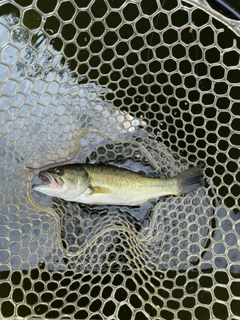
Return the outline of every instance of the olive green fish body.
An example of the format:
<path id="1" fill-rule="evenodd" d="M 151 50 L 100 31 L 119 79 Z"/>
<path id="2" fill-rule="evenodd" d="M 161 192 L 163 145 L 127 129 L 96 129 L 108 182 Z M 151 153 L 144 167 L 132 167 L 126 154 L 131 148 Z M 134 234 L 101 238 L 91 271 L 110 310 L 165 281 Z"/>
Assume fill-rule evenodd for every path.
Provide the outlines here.
<path id="1" fill-rule="evenodd" d="M 100 203 L 110 204 L 129 205 L 131 206 L 140 204 L 159 197 L 165 195 L 178 193 L 176 181 L 173 179 L 165 179 L 149 178 L 128 170 L 111 166 L 84 166 L 84 168 L 88 173 L 90 177 L 90 183 L 91 187 L 82 194 L 78 200 L 80 202 L 96 204 L 102 204 Z"/>
<path id="2" fill-rule="evenodd" d="M 167 195 L 180 195 L 197 189 L 202 184 L 202 170 L 198 167 L 191 168 L 172 178 L 161 179 L 157 178 L 150 178 L 129 170 L 113 166 L 97 165 L 73 164 L 54 168 L 44 172 L 40 172 L 39 176 L 45 184 L 32 186 L 34 189 L 48 195 L 58 197 L 65 200 L 89 204 L 106 205 L 121 205 L 134 206 Z"/>

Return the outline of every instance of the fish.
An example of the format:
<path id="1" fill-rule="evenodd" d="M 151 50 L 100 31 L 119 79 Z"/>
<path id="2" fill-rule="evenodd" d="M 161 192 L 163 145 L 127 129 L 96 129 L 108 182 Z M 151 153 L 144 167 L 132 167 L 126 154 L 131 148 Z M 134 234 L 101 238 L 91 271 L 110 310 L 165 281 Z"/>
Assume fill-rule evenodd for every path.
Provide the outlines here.
<path id="1" fill-rule="evenodd" d="M 193 167 L 171 178 L 159 178 L 147 177 L 146 175 L 123 168 L 111 165 L 83 164 L 70 164 L 62 166 L 58 166 L 39 172 L 39 177 L 43 183 L 33 185 L 34 190 L 49 196 L 59 198 L 68 201 L 77 202 L 92 205 L 113 205 L 136 206 L 159 198 L 163 196 L 172 195 L 179 196 L 196 190 L 202 185 L 203 179 L 203 172 L 200 166 Z"/>

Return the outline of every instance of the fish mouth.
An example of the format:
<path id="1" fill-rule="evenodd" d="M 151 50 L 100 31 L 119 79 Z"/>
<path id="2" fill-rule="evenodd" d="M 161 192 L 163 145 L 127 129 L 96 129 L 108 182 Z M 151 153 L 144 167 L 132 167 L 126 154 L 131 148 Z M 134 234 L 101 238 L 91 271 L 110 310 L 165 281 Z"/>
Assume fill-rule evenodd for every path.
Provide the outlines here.
<path id="1" fill-rule="evenodd" d="M 63 184 L 64 184 L 63 180 L 59 177 L 53 177 L 50 173 L 46 172 L 40 172 L 39 175 L 40 180 L 41 178 L 42 184 L 33 185 L 33 188 L 37 189 L 38 188 L 44 187 L 46 188 L 57 189 L 62 188 Z"/>
<path id="2" fill-rule="evenodd" d="M 51 184 L 51 183 L 53 179 L 51 175 L 45 172 L 41 172 L 39 173 L 39 177 L 42 181 L 44 186 L 45 185 Z"/>

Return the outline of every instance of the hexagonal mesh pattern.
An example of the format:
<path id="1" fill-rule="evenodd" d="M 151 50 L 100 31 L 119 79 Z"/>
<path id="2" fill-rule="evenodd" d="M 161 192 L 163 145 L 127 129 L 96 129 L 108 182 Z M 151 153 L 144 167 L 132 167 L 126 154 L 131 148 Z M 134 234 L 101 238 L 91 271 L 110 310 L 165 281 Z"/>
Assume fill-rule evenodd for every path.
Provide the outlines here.
<path id="1" fill-rule="evenodd" d="M 228 20 L 208 7 L 208 13 L 204 12 L 204 4 L 198 7 L 196 0 L 189 4 L 178 0 L 73 0 L 67 1 L 15 0 L 1 1 L 0 32 L 0 118 L 1 122 L 0 261 L 0 314 L 3 319 L 217 319 L 240 319 L 239 298 L 240 259 L 239 242 L 240 229 L 239 214 L 240 99 L 239 38 L 222 23 Z M 31 187 L 38 177 L 24 168 L 28 166 L 38 166 L 71 158 L 81 146 L 76 162 L 113 164 L 163 178 L 175 175 L 192 165 L 204 163 L 205 187 L 181 197 L 164 197 L 153 203 L 139 207 L 89 206 L 44 196 L 33 191 Z M 228 25 L 233 29 L 240 26 L 235 22 Z"/>

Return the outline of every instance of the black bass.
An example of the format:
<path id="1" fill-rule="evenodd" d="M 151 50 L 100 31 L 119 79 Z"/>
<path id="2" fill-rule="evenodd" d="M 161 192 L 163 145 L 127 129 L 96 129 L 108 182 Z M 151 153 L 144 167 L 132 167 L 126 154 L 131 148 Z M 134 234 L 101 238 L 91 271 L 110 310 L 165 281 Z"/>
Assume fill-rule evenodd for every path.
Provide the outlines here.
<path id="1" fill-rule="evenodd" d="M 73 165 L 58 166 L 39 173 L 39 176 L 43 183 L 41 184 L 32 186 L 35 190 L 47 195 L 71 201 L 94 205 L 118 205 L 135 206 L 160 197 L 168 195 L 181 195 L 195 190 L 202 185 L 203 172 L 199 166 L 193 167 L 185 171 L 174 177 L 164 179 L 147 177 L 135 172 L 126 169 L 108 165 L 103 165 L 71 164 Z"/>

